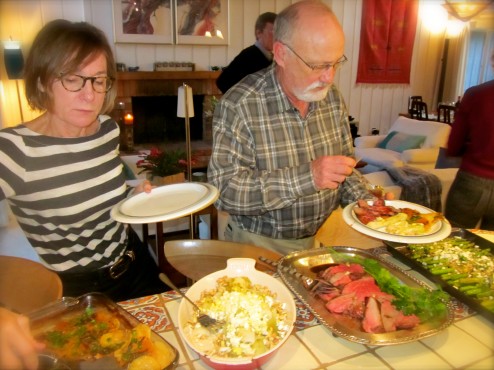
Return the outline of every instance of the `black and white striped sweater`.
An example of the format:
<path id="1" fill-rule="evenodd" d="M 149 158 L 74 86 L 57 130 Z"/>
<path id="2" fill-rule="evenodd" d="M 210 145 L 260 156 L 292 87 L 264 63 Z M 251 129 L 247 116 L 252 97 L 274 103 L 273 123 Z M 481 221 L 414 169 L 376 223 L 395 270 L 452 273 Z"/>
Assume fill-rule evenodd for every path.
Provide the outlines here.
<path id="1" fill-rule="evenodd" d="M 110 210 L 114 205 L 125 197 L 126 187 L 122 164 L 118 154 L 119 144 L 119 126 L 114 120 L 102 116 L 100 128 L 98 132 L 90 136 L 77 138 L 60 138 L 45 136 L 32 131 L 24 125 L 4 129 L 0 131 L 0 200 L 7 198 L 14 214 L 29 241 L 45 264 L 53 270 L 76 272 L 101 268 L 115 262 L 123 252 L 125 246 L 126 234 L 125 226 L 111 219 Z"/>

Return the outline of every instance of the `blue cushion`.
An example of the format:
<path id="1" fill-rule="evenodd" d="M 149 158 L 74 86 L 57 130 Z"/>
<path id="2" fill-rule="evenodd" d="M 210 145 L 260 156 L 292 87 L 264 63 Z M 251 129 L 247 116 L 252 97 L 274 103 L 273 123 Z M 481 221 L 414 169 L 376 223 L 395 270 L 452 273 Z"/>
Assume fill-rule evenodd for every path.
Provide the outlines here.
<path id="1" fill-rule="evenodd" d="M 392 131 L 377 146 L 379 148 L 392 150 L 400 153 L 406 150 L 411 149 L 416 149 L 421 147 L 425 141 L 426 136 L 418 135 L 412 135 L 395 131 Z"/>

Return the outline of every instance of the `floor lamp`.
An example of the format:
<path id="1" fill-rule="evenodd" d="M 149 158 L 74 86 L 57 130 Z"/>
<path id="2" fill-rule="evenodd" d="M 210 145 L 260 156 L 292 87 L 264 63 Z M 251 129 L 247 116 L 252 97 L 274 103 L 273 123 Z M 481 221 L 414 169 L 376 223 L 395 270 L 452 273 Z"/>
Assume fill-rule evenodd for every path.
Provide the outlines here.
<path id="1" fill-rule="evenodd" d="M 192 92 L 192 88 L 185 83 L 183 85 L 178 88 L 177 116 L 178 117 L 185 118 L 186 147 L 187 165 L 187 179 L 190 183 L 192 180 L 192 162 L 190 130 L 190 118 L 194 117 L 193 96 Z M 190 218 L 190 233 L 191 239 L 194 239 L 194 217 L 191 213 Z"/>
<path id="2" fill-rule="evenodd" d="M 24 121 L 22 106 L 19 87 L 19 79 L 22 79 L 22 74 L 24 66 L 24 61 L 19 41 L 3 41 L 4 51 L 4 61 L 8 78 L 10 79 L 14 79 L 16 83 L 16 89 L 21 118 L 21 122 L 25 122 Z"/>

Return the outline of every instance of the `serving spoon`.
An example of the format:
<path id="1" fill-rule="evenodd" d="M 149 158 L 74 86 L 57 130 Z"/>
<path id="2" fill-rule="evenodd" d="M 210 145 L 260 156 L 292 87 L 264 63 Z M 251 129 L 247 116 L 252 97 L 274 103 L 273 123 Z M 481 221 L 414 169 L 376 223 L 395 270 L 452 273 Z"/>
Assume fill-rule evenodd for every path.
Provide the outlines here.
<path id="1" fill-rule="evenodd" d="M 159 279 L 178 293 L 192 305 L 199 313 L 198 318 L 198 322 L 204 327 L 210 327 L 219 324 L 219 321 L 206 314 L 190 299 L 177 287 L 174 284 L 169 278 L 168 276 L 163 273 L 159 273 Z"/>

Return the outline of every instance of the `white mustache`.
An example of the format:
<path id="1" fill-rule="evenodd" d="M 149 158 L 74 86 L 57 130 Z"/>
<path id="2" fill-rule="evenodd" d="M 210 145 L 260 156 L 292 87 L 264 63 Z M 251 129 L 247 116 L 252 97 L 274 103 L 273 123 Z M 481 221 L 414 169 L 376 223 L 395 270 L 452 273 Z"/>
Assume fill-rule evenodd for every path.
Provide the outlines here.
<path id="1" fill-rule="evenodd" d="M 320 81 L 316 81 L 304 89 L 301 93 L 297 94 L 297 99 L 308 102 L 317 101 L 323 100 L 326 96 L 331 85 L 332 84 L 322 82 Z M 324 88 L 316 92 L 312 91 L 318 88 Z"/>

